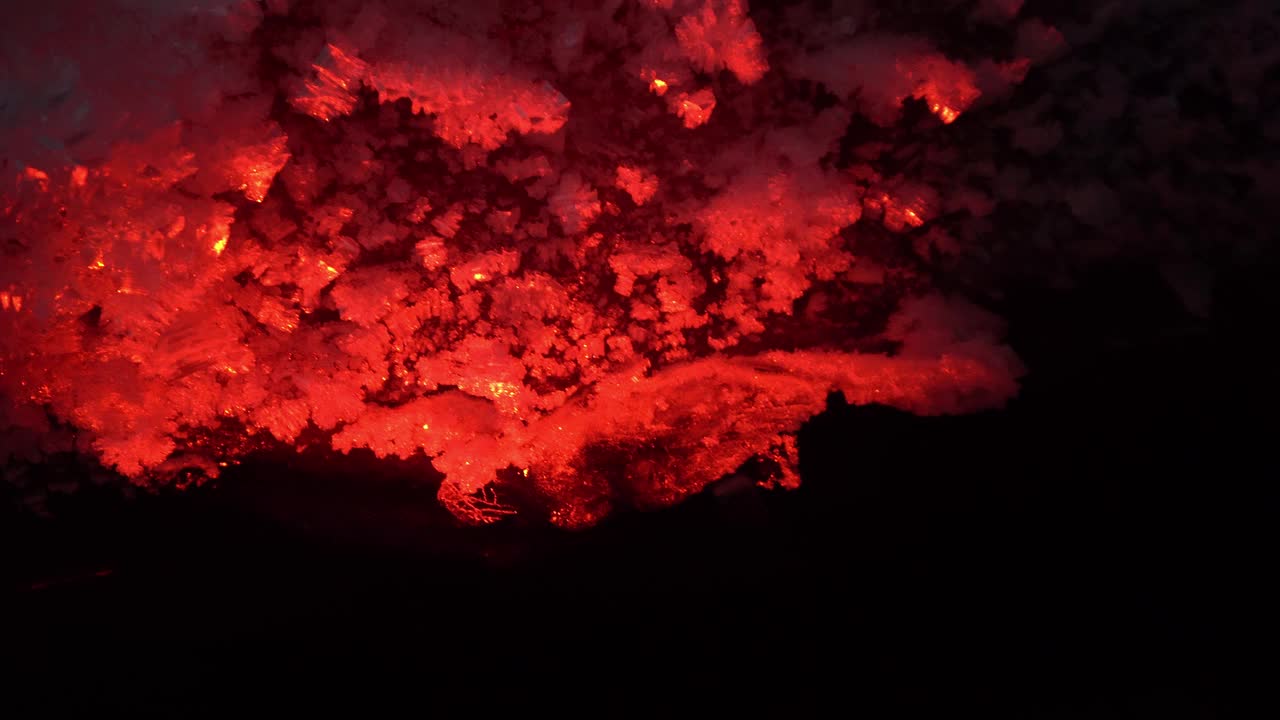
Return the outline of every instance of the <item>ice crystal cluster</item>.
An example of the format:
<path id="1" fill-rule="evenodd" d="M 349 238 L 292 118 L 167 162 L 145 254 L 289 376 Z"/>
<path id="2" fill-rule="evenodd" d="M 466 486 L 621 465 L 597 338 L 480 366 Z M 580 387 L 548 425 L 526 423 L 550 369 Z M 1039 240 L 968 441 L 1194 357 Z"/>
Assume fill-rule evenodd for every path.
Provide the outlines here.
<path id="1" fill-rule="evenodd" d="M 1052 26 L 1020 15 L 1019 2 L 939 3 L 968 23 L 1010 39 L 1000 57 L 956 56 L 894 3 L 749 4 L 743 0 L 616 0 L 538 3 L 488 0 L 210 0 L 182 3 L 106 0 L 21 7 L 4 37 L 0 143 L 5 175 L 0 200 L 0 459 L 12 473 L 52 453 L 80 452 L 141 485 L 163 483 L 184 467 L 212 474 L 260 443 L 326 443 L 338 451 L 370 450 L 378 457 L 427 455 L 444 476 L 438 498 L 462 520 L 485 523 L 515 512 L 541 513 L 563 527 L 591 526 L 616 506 L 665 507 L 754 461 L 763 483 L 797 485 L 795 432 L 838 391 L 851 403 L 880 403 L 919 413 L 956 413 L 1000 406 L 1015 392 L 1019 366 L 995 318 L 933 284 L 922 263 L 963 243 L 935 226 L 942 214 L 983 210 L 943 174 L 949 138 L 983 102 L 996 102 L 1064 42 Z M 889 139 L 908 122 L 920 140 L 905 158 Z"/>

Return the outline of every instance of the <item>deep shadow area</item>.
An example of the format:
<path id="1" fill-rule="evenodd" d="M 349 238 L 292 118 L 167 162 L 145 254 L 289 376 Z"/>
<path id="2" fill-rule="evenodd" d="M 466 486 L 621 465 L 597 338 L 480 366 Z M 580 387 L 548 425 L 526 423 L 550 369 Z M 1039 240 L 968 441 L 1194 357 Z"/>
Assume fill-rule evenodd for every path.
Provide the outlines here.
<path id="1" fill-rule="evenodd" d="M 999 311 L 1010 320 L 1011 340 L 1032 369 L 1020 398 L 1005 411 L 953 418 L 920 418 L 877 407 L 832 406 L 801 434 L 803 488 L 792 493 L 710 491 L 669 512 L 620 514 L 593 531 L 573 534 L 533 528 L 458 529 L 434 506 L 431 489 L 411 485 L 411 466 L 363 478 L 360 462 L 330 468 L 263 463 L 215 488 L 125 501 L 104 490 L 60 499 L 46 521 L 6 508 L 8 624 L 4 646 L 13 668 L 4 703 L 24 717 L 107 709 L 190 717 L 267 710 L 425 708 L 443 706 L 480 711 L 500 706 L 603 714 L 687 710 L 691 703 L 815 714 L 837 710 L 883 717 L 975 710 L 997 717 L 1223 717 L 1239 709 L 1241 691 L 1265 676 L 1235 663 L 1237 641 L 1263 637 L 1262 551 L 1278 504 L 1269 483 L 1279 475 L 1265 416 L 1271 372 L 1262 349 L 1277 306 L 1267 284 L 1274 268 L 1244 268 L 1220 281 L 1211 318 L 1190 317 L 1149 267 L 1110 267 L 1068 290 L 1013 289 Z"/>

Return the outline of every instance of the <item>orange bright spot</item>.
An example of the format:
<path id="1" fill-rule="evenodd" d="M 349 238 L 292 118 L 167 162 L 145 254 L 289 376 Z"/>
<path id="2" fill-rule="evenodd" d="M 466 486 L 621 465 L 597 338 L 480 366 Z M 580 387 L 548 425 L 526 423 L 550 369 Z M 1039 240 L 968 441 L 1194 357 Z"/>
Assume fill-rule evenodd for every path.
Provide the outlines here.
<path id="1" fill-rule="evenodd" d="M 424 423 L 421 427 L 422 427 L 423 430 L 429 430 L 429 424 Z"/>
<path id="2" fill-rule="evenodd" d="M 668 84 L 664 81 L 655 77 L 650 84 L 650 90 L 661 97 L 668 90 Z"/>
<path id="3" fill-rule="evenodd" d="M 228 236 L 224 235 L 224 236 L 215 241 L 212 248 L 216 255 L 221 255 L 226 248 L 229 240 Z"/>
<path id="4" fill-rule="evenodd" d="M 714 94 L 710 90 L 704 89 L 691 94 L 681 93 L 678 97 L 678 102 L 671 104 L 672 109 L 682 118 L 686 128 L 693 129 L 708 121 L 714 109 L 716 102 Z"/>
<path id="5" fill-rule="evenodd" d="M 240 184 L 238 189 L 244 193 L 246 197 L 255 202 L 263 202 L 274 178 L 277 168 L 265 165 L 253 165 L 246 170 L 244 181 Z"/>
<path id="6" fill-rule="evenodd" d="M 949 124 L 955 120 L 961 114 L 953 108 L 937 103 L 933 103 L 930 109 L 942 120 L 944 124 Z"/>
<path id="7" fill-rule="evenodd" d="M 486 279 L 486 274 L 479 272 L 473 274 L 473 279 L 477 281 L 482 281 Z"/>
<path id="8" fill-rule="evenodd" d="M 186 223 L 184 216 L 178 216 L 170 226 L 166 234 L 167 237 L 171 239 L 177 237 L 185 227 Z"/>
<path id="9" fill-rule="evenodd" d="M 495 397 L 514 397 L 517 393 L 517 388 L 513 385 L 509 383 L 499 382 L 489 382 L 488 388 L 491 395 Z"/>
<path id="10" fill-rule="evenodd" d="M 679 113 L 684 120 L 685 127 L 694 128 L 703 123 L 704 117 L 701 107 L 695 103 L 687 100 L 681 102 Z"/>
<path id="11" fill-rule="evenodd" d="M 77 166 L 72 170 L 71 177 L 72 185 L 75 187 L 82 187 L 86 184 L 88 173 L 87 167 Z"/>

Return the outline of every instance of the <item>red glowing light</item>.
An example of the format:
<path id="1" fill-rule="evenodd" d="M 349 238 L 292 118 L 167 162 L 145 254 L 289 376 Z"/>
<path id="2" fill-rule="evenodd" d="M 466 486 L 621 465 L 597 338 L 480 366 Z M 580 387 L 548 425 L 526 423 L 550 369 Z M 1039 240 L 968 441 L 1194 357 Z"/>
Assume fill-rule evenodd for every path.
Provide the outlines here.
<path id="1" fill-rule="evenodd" d="M 583 28 L 553 14 L 540 17 L 536 41 L 499 42 L 513 21 L 459 8 L 458 28 L 344 0 L 339 10 L 277 22 L 269 36 L 274 75 L 260 78 L 256 59 L 216 102 L 190 104 L 193 117 L 152 127 L 93 162 L 24 169 L 3 198 L 5 231 L 19 259 L 0 267 L 0 410 L 45 428 L 50 417 L 77 429 L 79 447 L 138 483 L 161 483 L 178 466 L 217 472 L 264 438 L 293 445 L 309 431 L 337 450 L 370 449 L 377 457 L 427 455 L 445 476 L 439 499 L 463 520 L 488 523 L 517 511 L 505 497 L 514 482 L 567 528 L 591 525 L 622 500 L 643 507 L 669 506 L 757 457 L 777 468 L 768 485 L 797 485 L 795 433 L 836 391 L 856 403 L 882 403 L 922 413 L 961 412 L 1000 404 L 1014 392 L 1017 363 L 988 317 L 964 304 L 902 289 L 923 285 L 900 267 L 893 286 L 876 258 L 855 254 L 853 240 L 871 222 L 893 232 L 926 232 L 942 206 L 927 183 L 828 163 L 858 102 L 922 98 L 943 123 L 951 123 L 979 97 L 972 71 L 927 49 L 878 61 L 883 74 L 839 108 L 810 116 L 811 103 L 774 102 L 763 40 L 741 0 L 647 3 L 620 21 L 612 11 L 583 11 L 585 27 L 636 56 L 619 63 L 583 46 Z M 897 311 L 852 321 L 863 297 Z"/>

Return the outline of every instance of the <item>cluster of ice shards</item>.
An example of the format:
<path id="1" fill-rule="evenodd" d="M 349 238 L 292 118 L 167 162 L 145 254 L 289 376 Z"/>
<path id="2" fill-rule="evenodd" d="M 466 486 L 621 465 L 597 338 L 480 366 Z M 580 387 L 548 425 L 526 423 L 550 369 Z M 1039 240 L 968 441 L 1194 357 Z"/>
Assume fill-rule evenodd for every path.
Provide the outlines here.
<path id="1" fill-rule="evenodd" d="M 743 0 L 659 0 L 593 3 L 227 0 L 178 9 L 112 0 L 94 13 L 130 10 L 123 37 L 166 37 L 168 46 L 94 45 L 85 21 L 29 12 L 68 48 L 23 46 L 36 66 L 48 56 L 67 91 L 42 109 L 15 108 L 1 145 L 10 169 L 1 204 L 5 259 L 0 272 L 0 423 L 7 428 L 0 461 L 13 468 L 33 452 L 83 451 L 139 483 L 157 483 L 182 464 L 213 472 L 265 437 L 288 444 L 321 441 L 342 452 L 365 447 L 380 457 L 426 454 L 445 476 L 439 498 L 461 518 L 480 523 L 530 508 L 565 526 L 589 526 L 620 501 L 649 508 L 673 503 L 758 457 L 775 469 L 763 482 L 795 485 L 795 432 L 836 391 L 855 403 L 882 403 L 921 413 L 963 412 L 1000 405 L 1014 393 L 1019 362 L 1000 342 L 998 324 L 971 305 L 930 292 L 926 277 L 877 243 L 928 228 L 943 208 L 936 185 L 840 147 L 851 118 L 893 123 L 905 99 L 922 99 L 933 114 L 933 137 L 978 101 L 983 68 L 945 56 L 925 39 L 774 14 L 765 34 Z M 38 71 L 27 68 L 20 81 L 39 86 Z M 818 104 L 817 81 L 834 100 Z"/>

